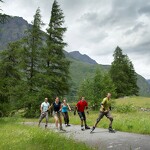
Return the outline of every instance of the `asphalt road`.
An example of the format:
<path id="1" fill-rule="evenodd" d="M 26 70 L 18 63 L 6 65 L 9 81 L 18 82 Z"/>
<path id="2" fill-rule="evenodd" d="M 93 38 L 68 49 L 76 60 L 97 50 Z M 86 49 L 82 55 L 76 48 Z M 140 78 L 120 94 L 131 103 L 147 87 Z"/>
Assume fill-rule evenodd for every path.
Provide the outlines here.
<path id="1" fill-rule="evenodd" d="M 72 125 L 69 127 L 67 127 L 63 126 L 63 127 L 66 131 L 67 132 L 57 131 L 54 124 L 48 124 L 48 125 L 47 129 L 54 130 L 52 131 L 60 132 L 60 134 L 62 134 L 70 138 L 72 138 L 76 140 L 77 141 L 81 141 L 85 143 L 91 147 L 95 148 L 99 150 L 150 150 L 150 135 L 135 134 L 131 133 L 121 132 L 117 131 L 116 133 L 109 133 L 107 129 L 97 128 L 96 128 L 92 134 L 90 134 L 90 130 L 81 131 L 81 127 L 78 125 Z M 30 125 L 37 125 L 37 123 L 30 122 L 26 122 L 23 124 Z M 41 123 L 41 127 L 44 128 L 45 124 L 43 123 Z"/>

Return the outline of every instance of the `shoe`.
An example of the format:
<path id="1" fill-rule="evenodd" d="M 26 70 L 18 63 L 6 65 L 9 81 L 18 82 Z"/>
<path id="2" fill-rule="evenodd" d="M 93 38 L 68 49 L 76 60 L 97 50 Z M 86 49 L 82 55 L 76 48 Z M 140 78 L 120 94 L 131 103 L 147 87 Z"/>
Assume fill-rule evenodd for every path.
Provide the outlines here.
<path id="1" fill-rule="evenodd" d="M 67 126 L 72 126 L 69 124 L 67 124 Z"/>
<path id="2" fill-rule="evenodd" d="M 91 131 L 89 132 L 92 133 L 95 129 L 95 127 L 93 126 Z"/>
<path id="3" fill-rule="evenodd" d="M 86 125 L 85 128 L 86 129 L 90 129 L 90 127 Z"/>
<path id="4" fill-rule="evenodd" d="M 84 127 L 82 126 L 81 125 L 81 130 L 84 131 Z"/>
<path id="5" fill-rule="evenodd" d="M 60 126 L 60 131 L 67 131 L 61 127 Z"/>
<path id="6" fill-rule="evenodd" d="M 110 127 L 109 129 L 108 127 L 109 132 L 111 133 L 115 133 L 115 130 Z"/>

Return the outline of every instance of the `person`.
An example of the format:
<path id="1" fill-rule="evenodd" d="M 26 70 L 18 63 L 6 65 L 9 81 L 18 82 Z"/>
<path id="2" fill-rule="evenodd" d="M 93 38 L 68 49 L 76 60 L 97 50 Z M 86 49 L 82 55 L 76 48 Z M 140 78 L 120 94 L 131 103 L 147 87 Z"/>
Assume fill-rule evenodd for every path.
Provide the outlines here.
<path id="1" fill-rule="evenodd" d="M 89 114 L 88 109 L 88 104 L 84 97 L 82 97 L 81 100 L 80 99 L 76 105 L 74 113 L 75 116 L 76 114 L 76 109 L 81 120 L 81 130 L 84 131 L 83 123 L 84 121 L 85 129 L 89 129 L 91 128 L 87 126 L 85 113 L 84 110 L 86 109 L 87 110 L 87 114 Z"/>
<path id="2" fill-rule="evenodd" d="M 58 122 L 60 125 L 60 130 L 65 131 L 62 127 L 62 123 L 61 112 L 62 106 L 60 100 L 59 102 L 59 97 L 56 97 L 55 100 L 54 104 L 53 102 L 52 105 L 51 104 L 50 109 L 53 108 L 53 114 L 55 122 L 56 127 L 58 130 Z"/>
<path id="3" fill-rule="evenodd" d="M 45 127 L 46 128 L 48 124 L 48 110 L 50 109 L 50 105 L 48 101 L 48 98 L 45 98 L 45 101 L 41 104 L 40 108 L 41 114 L 39 120 L 38 126 L 40 126 L 41 121 L 45 118 L 46 118 L 46 122 Z"/>
<path id="4" fill-rule="evenodd" d="M 64 120 L 66 127 L 69 126 L 70 126 L 69 121 L 68 108 L 71 112 L 71 109 L 69 105 L 64 98 L 62 105 L 62 114 L 64 118 Z"/>
<path id="5" fill-rule="evenodd" d="M 110 112 L 111 108 L 111 104 L 110 100 L 111 96 L 111 93 L 108 93 L 106 97 L 105 97 L 101 103 L 99 116 L 96 121 L 96 122 L 92 128 L 91 133 L 94 131 L 97 125 L 104 116 L 105 116 L 110 120 L 109 129 L 108 127 L 109 132 L 116 132 L 112 129 L 113 117 L 112 117 Z"/>

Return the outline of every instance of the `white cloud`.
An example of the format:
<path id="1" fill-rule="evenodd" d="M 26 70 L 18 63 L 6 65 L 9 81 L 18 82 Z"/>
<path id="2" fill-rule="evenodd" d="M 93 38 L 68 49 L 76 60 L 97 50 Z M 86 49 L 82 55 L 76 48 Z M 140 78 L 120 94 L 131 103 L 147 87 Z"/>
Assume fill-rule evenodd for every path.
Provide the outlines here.
<path id="1" fill-rule="evenodd" d="M 65 40 L 68 44 L 67 51 L 72 51 L 77 50 L 88 55 L 94 59 L 101 64 L 111 64 L 113 57 L 113 53 L 117 45 L 118 45 L 122 48 L 124 53 L 127 54 L 133 63 L 136 71 L 140 74 L 146 78 L 150 78 L 150 69 L 148 69 L 150 64 L 150 25 L 150 0 L 127 0 L 123 2 L 120 0 L 70 0 L 58 0 L 58 4 L 59 3 L 65 15 L 65 25 L 68 29 L 65 35 Z M 20 16 L 27 20 L 29 23 L 33 20 L 33 16 L 37 8 L 40 7 L 43 21 L 48 25 L 50 17 L 52 2 L 54 1 L 48 0 L 7 0 L 2 6 L 3 11 L 8 14 L 16 16 Z"/>

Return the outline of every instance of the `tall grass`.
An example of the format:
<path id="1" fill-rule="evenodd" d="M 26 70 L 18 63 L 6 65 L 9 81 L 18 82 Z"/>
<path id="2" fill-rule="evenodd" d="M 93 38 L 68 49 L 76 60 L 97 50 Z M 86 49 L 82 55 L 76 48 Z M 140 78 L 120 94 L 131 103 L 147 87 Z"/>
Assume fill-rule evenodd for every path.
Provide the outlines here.
<path id="1" fill-rule="evenodd" d="M 17 120 L 16 122 L 16 119 L 4 118 L 6 119 L 0 119 L 0 149 L 3 150 L 47 150 L 71 150 L 91 150 L 86 145 L 82 143 L 78 143 L 73 140 L 72 140 L 60 135 L 59 133 L 55 133 L 49 130 L 39 129 L 41 128 L 36 127 L 32 127 L 19 124 Z"/>
<path id="2" fill-rule="evenodd" d="M 114 112 L 112 111 L 111 113 L 114 118 L 113 124 L 113 128 L 119 131 L 131 132 L 136 133 L 146 134 L 150 134 L 150 122 L 149 115 L 150 117 L 150 112 L 140 112 L 136 111 L 128 113 L 120 113 Z M 99 114 L 99 112 L 95 111 L 91 111 L 89 115 L 85 115 L 87 116 L 87 123 L 89 126 L 93 126 Z M 108 128 L 109 124 L 109 121 L 105 116 L 99 123 L 97 127 L 104 128 Z M 78 116 L 79 115 L 73 116 L 71 113 L 70 116 L 70 122 L 73 124 L 80 124 L 80 120 Z"/>

